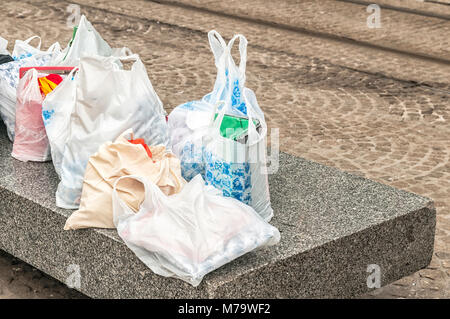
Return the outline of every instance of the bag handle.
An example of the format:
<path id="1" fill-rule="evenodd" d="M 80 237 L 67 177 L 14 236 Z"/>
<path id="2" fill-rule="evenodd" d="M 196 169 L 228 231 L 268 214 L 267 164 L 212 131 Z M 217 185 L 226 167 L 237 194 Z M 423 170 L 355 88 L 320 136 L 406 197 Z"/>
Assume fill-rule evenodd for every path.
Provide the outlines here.
<path id="1" fill-rule="evenodd" d="M 114 56 L 107 57 L 113 62 L 119 61 L 122 62 L 134 61 L 133 66 L 132 64 L 131 69 L 133 69 L 135 64 L 139 62 L 142 63 L 142 62 L 140 59 L 138 54 L 135 53 L 130 55 Z M 113 63 L 113 68 L 116 70 L 124 71 L 115 63 Z"/>
<path id="2" fill-rule="evenodd" d="M 32 46 L 29 44 L 33 39 L 37 38 L 39 39 L 39 43 L 37 47 L 36 47 L 39 51 L 41 47 L 41 41 L 42 41 L 40 36 L 34 35 L 36 36 L 33 36 L 23 41 L 24 43 L 29 45 Z"/>
<path id="3" fill-rule="evenodd" d="M 234 64 L 234 61 L 232 57 L 231 52 L 231 51 L 236 40 L 237 39 L 239 39 L 239 49 L 240 57 L 239 70 L 242 75 L 245 76 L 246 65 L 247 59 L 247 50 L 248 42 L 244 35 L 240 34 L 238 34 L 233 36 L 233 37 L 229 42 L 227 47 L 228 49 L 229 57 Z"/>
<path id="4" fill-rule="evenodd" d="M 162 196 L 166 196 L 159 188 L 158 186 L 151 182 L 149 182 L 141 176 L 135 175 L 128 175 L 117 178 L 113 185 L 112 197 L 113 207 L 113 220 L 116 227 L 117 227 L 119 220 L 125 215 L 128 217 L 134 215 L 134 213 L 128 213 L 132 210 L 128 206 L 119 196 L 117 192 L 117 186 L 120 181 L 124 179 L 132 179 L 136 180 L 140 182 L 144 185 L 144 192 L 145 196 L 144 200 L 139 208 L 139 211 L 144 204 L 147 203 L 147 209 L 151 209 L 153 205 L 148 205 L 149 201 L 149 197 L 152 196 L 155 201 L 159 200 Z M 129 212 L 118 216 L 116 207 L 120 206 L 124 212 Z"/>
<path id="5" fill-rule="evenodd" d="M 217 101 L 217 102 L 214 106 L 210 122 L 209 126 L 212 127 L 216 127 L 215 122 L 221 117 L 219 128 L 225 113 L 225 101 L 223 100 L 219 100 L 221 101 Z M 217 118 L 215 119 L 214 117 L 218 110 L 220 105 L 222 105 L 222 108 Z"/>
<path id="6" fill-rule="evenodd" d="M 61 50 L 61 48 L 59 42 L 57 42 L 53 43 L 48 49 L 47 52 L 50 53 L 54 53 Z"/>
<path id="7" fill-rule="evenodd" d="M 224 51 L 226 50 L 227 46 L 222 36 L 215 30 L 212 30 L 208 32 L 208 37 L 210 46 L 212 51 L 215 58 L 215 63 L 216 67 L 219 67 L 219 63 L 220 59 L 223 55 Z"/>
<path id="8" fill-rule="evenodd" d="M 111 56 L 113 59 L 121 61 L 138 61 L 139 59 L 139 55 L 135 53 L 130 55 L 115 56 Z"/>
<path id="9" fill-rule="evenodd" d="M 231 50 L 233 46 L 236 39 L 240 40 L 239 44 L 240 60 L 239 66 L 239 70 L 244 76 L 245 74 L 247 58 L 247 50 L 248 42 L 244 35 L 240 34 L 234 35 L 227 45 L 222 36 L 215 30 L 208 31 L 208 37 L 211 49 L 214 55 L 216 67 L 219 67 L 220 63 L 220 59 L 223 58 L 225 51 L 228 53 L 230 60 L 234 62 L 231 55 Z"/>
<path id="10" fill-rule="evenodd" d="M 244 88 L 243 96 L 244 100 L 247 110 L 247 115 L 249 120 L 248 125 L 248 133 L 249 135 L 248 142 L 249 147 L 258 143 L 266 136 L 267 132 L 267 125 L 264 118 L 263 114 L 257 112 L 255 108 L 250 100 L 248 96 L 251 92 L 248 88 Z M 260 124 L 262 129 L 260 133 L 257 132 L 256 127 L 253 121 L 254 119 L 258 120 Z M 250 135 L 255 136 L 252 134 L 256 134 L 256 138 L 252 138 Z"/>

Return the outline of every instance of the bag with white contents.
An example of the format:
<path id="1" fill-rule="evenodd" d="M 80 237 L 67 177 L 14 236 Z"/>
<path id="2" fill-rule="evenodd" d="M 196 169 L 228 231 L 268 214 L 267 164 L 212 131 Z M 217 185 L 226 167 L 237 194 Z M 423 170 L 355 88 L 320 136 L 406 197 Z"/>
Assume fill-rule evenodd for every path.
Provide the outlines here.
<path id="1" fill-rule="evenodd" d="M 115 183 L 112 197 L 114 221 L 119 235 L 130 249 L 154 272 L 162 276 L 179 278 L 197 287 L 205 275 L 231 261 L 249 252 L 262 247 L 277 244 L 281 238 L 278 230 L 266 222 L 250 207 L 235 199 L 222 196 L 220 191 L 210 186 L 206 186 L 200 174 L 195 177 L 177 194 L 166 196 L 157 185 L 141 177 L 129 175 L 119 178 Z M 140 182 L 144 185 L 145 193 L 145 198 L 136 214 L 123 200 L 116 190 L 127 179 L 132 179 Z"/>
<path id="2" fill-rule="evenodd" d="M 53 163 L 61 179 L 56 194 L 56 205 L 63 208 L 75 209 L 79 206 L 84 173 L 89 159 L 99 148 L 104 142 L 113 141 L 128 128 L 132 128 L 135 135 L 143 138 L 146 144 L 151 145 L 163 144 L 167 149 L 169 145 L 168 131 L 162 103 L 154 90 L 146 71 L 145 67 L 137 54 L 124 57 L 108 57 L 94 56 L 81 58 L 77 72 L 73 71 L 59 86 L 56 90 L 47 95 L 43 103 L 43 118 L 50 143 Z M 133 62 L 130 70 L 121 69 L 118 62 Z"/>

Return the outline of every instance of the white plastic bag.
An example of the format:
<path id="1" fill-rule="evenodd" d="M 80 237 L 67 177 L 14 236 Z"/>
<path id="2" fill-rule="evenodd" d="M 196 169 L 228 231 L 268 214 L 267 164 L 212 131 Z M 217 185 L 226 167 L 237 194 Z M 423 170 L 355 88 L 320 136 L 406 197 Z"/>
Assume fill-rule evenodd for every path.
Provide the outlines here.
<path id="1" fill-rule="evenodd" d="M 21 40 L 17 40 L 16 39 L 14 48 L 12 54 L 12 58 L 15 60 L 20 60 L 37 54 L 41 53 L 41 38 L 38 36 L 33 36 L 23 41 Z M 35 39 L 39 39 L 39 44 L 35 47 L 29 44 L 31 43 L 30 42 Z"/>
<path id="2" fill-rule="evenodd" d="M 166 196 L 155 184 L 137 176 L 124 176 L 116 181 L 113 192 L 113 207 L 114 221 L 119 235 L 133 252 L 155 273 L 163 276 L 179 278 L 195 286 L 199 285 L 203 277 L 208 273 L 237 258 L 253 250 L 264 246 L 273 245 L 279 242 L 280 235 L 277 229 L 264 221 L 252 208 L 232 198 L 223 197 L 218 190 L 210 186 L 206 186 L 201 176 L 197 175 L 177 194 Z M 144 184 L 146 196 L 137 214 L 120 199 L 116 189 L 119 183 L 126 178 L 136 179 Z"/>
<path id="3" fill-rule="evenodd" d="M 232 197 L 239 200 L 255 209 L 267 222 L 273 217 L 273 209 L 271 208 L 269 190 L 268 178 L 266 164 L 266 140 L 267 128 L 263 114 L 258 111 L 256 99 L 252 91 L 245 87 L 244 94 L 249 125 L 247 131 L 248 137 L 245 143 L 224 137 L 220 133 L 220 127 L 226 110 L 223 108 L 219 113 L 204 141 L 203 158 L 205 169 L 204 177 L 207 184 L 211 185 L 222 191 L 223 195 Z M 258 132 L 254 120 L 259 122 L 261 126 Z"/>
<path id="4" fill-rule="evenodd" d="M 48 64 L 52 57 L 60 52 L 60 46 L 57 42 L 50 46 L 47 51 L 40 51 L 40 44 L 36 47 L 32 47 L 28 42 L 37 37 L 32 37 L 24 41 L 17 40 L 14 49 L 13 54 L 16 60 L 11 62 L 5 63 L 0 65 L 0 115 L 6 126 L 9 139 L 13 142 L 14 138 L 15 114 L 16 96 L 16 92 L 19 79 L 19 70 L 21 67 L 40 66 Z"/>
<path id="5" fill-rule="evenodd" d="M 152 86 L 144 66 L 137 54 L 120 58 L 95 56 L 81 58 L 78 72 L 70 75 L 52 92 L 48 94 L 43 104 L 43 118 L 50 144 L 53 162 L 55 168 L 61 179 L 56 194 L 56 205 L 63 208 L 74 209 L 79 206 L 84 173 L 89 157 L 95 153 L 102 144 L 108 141 L 114 141 L 125 129 L 132 128 L 135 135 L 143 138 L 148 145 L 162 144 L 168 148 L 169 144 L 168 131 L 163 106 Z M 134 61 L 131 70 L 124 70 L 119 67 L 117 61 Z"/>
<path id="6" fill-rule="evenodd" d="M 72 111 L 76 102 L 76 87 L 75 74 L 78 69 L 73 69 L 67 77 L 59 84 L 57 88 L 48 94 L 42 104 L 42 115 L 45 128 L 50 145 L 52 161 L 58 176 L 61 176 L 61 165 L 66 141 L 70 133 L 69 127 L 71 114 Z"/>
<path id="7" fill-rule="evenodd" d="M 200 101 L 188 102 L 177 107 L 170 113 L 168 121 L 173 152 L 180 158 L 183 177 L 188 181 L 198 174 L 202 175 L 207 183 L 213 185 L 222 191 L 224 196 L 230 196 L 240 200 L 254 208 L 267 222 L 273 217 L 273 211 L 271 207 L 266 162 L 266 143 L 267 127 L 263 113 L 258 104 L 254 92 L 244 86 L 245 80 L 247 41 L 243 35 L 235 35 L 227 45 L 221 36 L 214 29 L 208 35 L 218 72 L 213 92 L 207 95 Z M 222 104 L 221 112 L 229 115 L 248 118 L 250 123 L 247 143 L 243 144 L 220 136 L 218 128 L 212 130 L 212 121 L 218 104 Z M 232 47 L 239 38 L 240 65 L 237 67 L 231 54 Z M 258 120 L 261 132 L 257 132 L 253 120 Z"/>
<path id="8" fill-rule="evenodd" d="M 0 38 L 0 54 L 7 55 L 9 55 L 10 54 L 8 50 L 7 49 L 8 41 L 5 39 L 1 37 Z"/>
<path id="9" fill-rule="evenodd" d="M 213 91 L 203 97 L 202 101 L 193 101 L 182 104 L 178 106 L 170 113 L 168 123 L 170 128 L 171 142 L 174 148 L 174 152 L 179 155 L 178 151 L 189 137 L 186 133 L 192 133 L 194 129 L 190 125 L 189 113 L 195 112 L 196 115 L 191 117 L 201 116 L 203 122 L 195 121 L 198 123 L 194 128 L 198 128 L 209 124 L 209 118 L 206 116 L 202 116 L 197 112 L 212 112 L 218 102 L 224 102 L 227 113 L 239 116 L 246 116 L 246 108 L 245 103 L 241 95 L 245 84 L 245 75 L 247 56 L 247 39 L 242 35 L 235 35 L 227 45 L 219 33 L 212 29 L 208 34 L 209 43 L 215 59 L 215 64 L 217 68 L 217 75 Z M 236 39 L 240 40 L 239 46 L 240 58 L 240 62 L 239 67 L 235 64 L 231 54 L 231 50 Z"/>
<path id="10" fill-rule="evenodd" d="M 127 48 L 116 48 L 112 49 L 109 45 L 100 35 L 84 15 L 82 15 L 78 24 L 75 35 L 66 48 L 58 55 L 53 58 L 50 65 L 69 66 L 77 66 L 79 63 L 81 58 L 87 56 L 93 56 L 97 55 L 106 57 L 111 56 L 121 56 L 130 54 L 130 50 Z"/>

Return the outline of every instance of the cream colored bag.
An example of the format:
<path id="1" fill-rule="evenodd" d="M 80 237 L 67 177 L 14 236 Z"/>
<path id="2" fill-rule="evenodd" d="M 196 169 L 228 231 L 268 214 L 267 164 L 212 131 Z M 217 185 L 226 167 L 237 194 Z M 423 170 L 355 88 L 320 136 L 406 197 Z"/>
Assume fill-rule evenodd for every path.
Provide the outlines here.
<path id="1" fill-rule="evenodd" d="M 131 128 L 120 135 L 114 143 L 108 142 L 103 144 L 95 154 L 90 157 L 84 176 L 80 207 L 67 219 L 64 230 L 94 227 L 103 228 L 115 228 L 113 221 L 112 194 L 114 183 L 120 176 L 133 175 L 143 176 L 157 185 L 167 196 L 179 192 L 186 182 L 181 176 L 180 161 L 171 153 L 167 153 L 164 145 L 149 146 L 152 155 L 151 159 L 142 145 L 133 144 L 127 141 L 134 138 Z M 144 187 L 141 183 L 133 179 L 127 179 L 125 183 L 121 183 L 117 190 L 121 197 L 134 211 L 138 211 L 140 205 L 145 197 Z"/>

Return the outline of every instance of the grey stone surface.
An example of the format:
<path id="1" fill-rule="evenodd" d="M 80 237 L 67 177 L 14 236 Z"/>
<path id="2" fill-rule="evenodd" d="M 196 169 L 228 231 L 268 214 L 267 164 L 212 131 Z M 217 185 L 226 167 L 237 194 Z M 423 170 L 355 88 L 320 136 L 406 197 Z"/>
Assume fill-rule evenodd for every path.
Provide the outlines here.
<path id="1" fill-rule="evenodd" d="M 279 245 L 248 254 L 206 276 L 201 285 L 195 288 L 179 280 L 155 275 L 129 250 L 113 230 L 90 229 L 75 231 L 64 231 L 63 226 L 71 211 L 56 208 L 54 196 L 58 180 L 51 163 L 23 163 L 10 157 L 12 145 L 7 139 L 4 127 L 0 128 L 0 248 L 23 260 L 64 283 L 71 273 L 68 267 L 72 264 L 80 265 L 81 274 L 81 291 L 91 297 L 114 298 L 175 298 L 258 297 L 281 298 L 318 297 L 348 297 L 367 292 L 367 265 L 374 264 L 380 265 L 382 286 L 395 281 L 428 265 L 432 257 L 436 217 L 436 213 L 431 200 L 287 154 L 280 154 L 280 170 L 270 177 L 270 189 L 275 216 L 272 222 L 280 230 L 282 238 Z"/>

